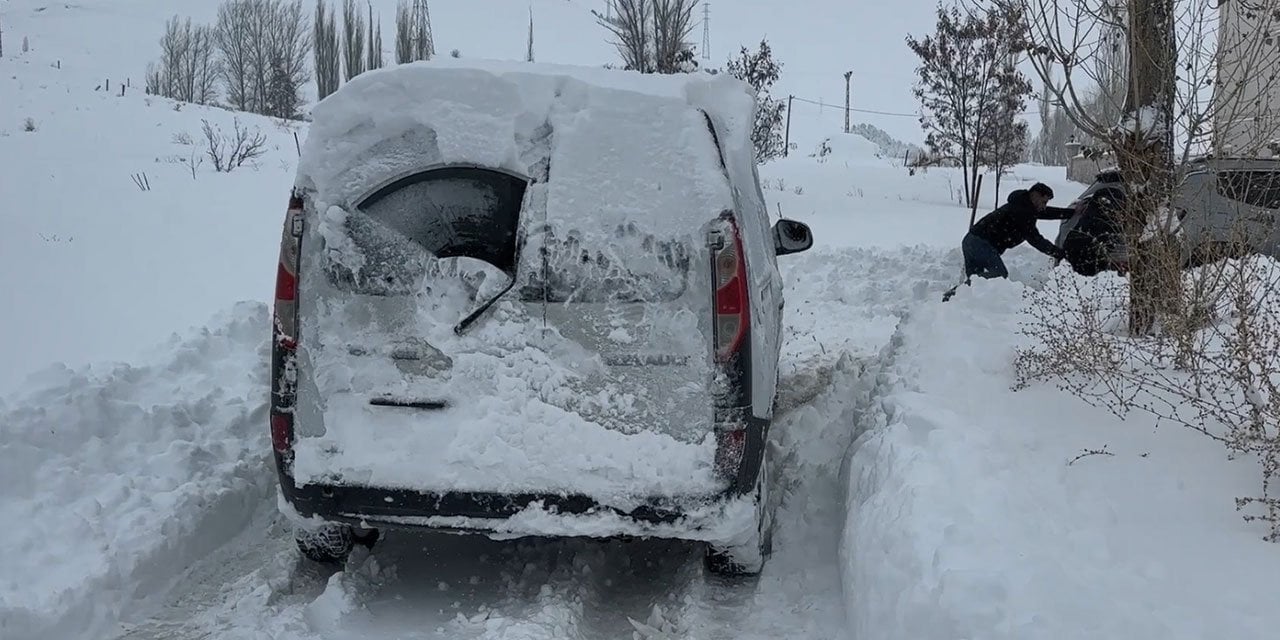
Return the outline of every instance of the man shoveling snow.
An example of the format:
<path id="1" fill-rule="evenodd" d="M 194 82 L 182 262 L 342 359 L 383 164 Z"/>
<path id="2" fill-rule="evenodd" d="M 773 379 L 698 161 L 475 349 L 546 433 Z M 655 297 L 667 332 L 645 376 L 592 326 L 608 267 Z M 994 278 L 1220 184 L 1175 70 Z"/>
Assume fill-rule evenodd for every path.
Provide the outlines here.
<path id="1" fill-rule="evenodd" d="M 1074 213 L 1073 209 L 1047 206 L 1053 195 L 1052 189 L 1043 183 L 1037 183 L 1028 189 L 1015 190 L 1010 193 L 1005 204 L 985 216 L 973 225 L 962 241 L 966 284 L 974 274 L 986 278 L 1007 278 L 1008 271 L 1001 256 L 1007 250 L 1026 242 L 1043 253 L 1057 259 L 1065 258 L 1063 251 L 1041 234 L 1036 226 L 1037 220 L 1062 220 L 1070 218 Z M 955 292 L 954 287 L 944 295 L 944 301 L 948 300 Z"/>

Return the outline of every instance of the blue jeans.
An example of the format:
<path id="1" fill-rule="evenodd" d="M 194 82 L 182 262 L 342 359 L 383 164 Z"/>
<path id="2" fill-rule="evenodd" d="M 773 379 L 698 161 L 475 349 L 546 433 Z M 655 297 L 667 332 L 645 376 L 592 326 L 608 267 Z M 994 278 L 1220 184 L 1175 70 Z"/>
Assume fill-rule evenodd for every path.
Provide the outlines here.
<path id="1" fill-rule="evenodd" d="M 961 247 L 964 256 L 965 278 L 975 275 L 985 278 L 1008 278 L 1008 271 L 999 253 L 990 242 L 971 233 L 967 233 L 963 238 Z"/>

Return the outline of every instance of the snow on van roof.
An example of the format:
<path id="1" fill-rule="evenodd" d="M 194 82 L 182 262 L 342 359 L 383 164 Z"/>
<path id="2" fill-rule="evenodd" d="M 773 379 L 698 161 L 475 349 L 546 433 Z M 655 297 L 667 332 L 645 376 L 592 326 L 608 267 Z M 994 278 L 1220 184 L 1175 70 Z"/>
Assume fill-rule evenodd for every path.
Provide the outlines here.
<path id="1" fill-rule="evenodd" d="M 378 187 L 403 176 L 441 165 L 466 164 L 505 170 L 551 184 L 548 209 L 570 215 L 616 215 L 620 218 L 651 217 L 655 211 L 704 209 L 713 214 L 732 204 L 729 188 L 705 119 L 716 122 L 718 141 L 726 156 L 751 152 L 750 132 L 755 99 L 748 85 L 731 77 L 702 74 L 657 75 L 595 68 L 514 62 L 441 59 L 366 72 L 315 106 L 312 125 L 299 163 L 298 186 L 313 190 L 324 204 L 350 206 Z"/>

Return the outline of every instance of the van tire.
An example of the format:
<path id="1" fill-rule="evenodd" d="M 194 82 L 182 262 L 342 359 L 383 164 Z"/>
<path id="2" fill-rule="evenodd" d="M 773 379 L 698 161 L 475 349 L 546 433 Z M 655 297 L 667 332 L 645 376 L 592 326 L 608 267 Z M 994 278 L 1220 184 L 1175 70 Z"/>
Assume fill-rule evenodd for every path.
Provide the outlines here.
<path id="1" fill-rule="evenodd" d="M 343 564 L 352 551 L 356 540 L 351 527 L 337 524 L 327 524 L 313 530 L 300 528 L 295 531 L 295 541 L 300 552 L 309 559 L 315 562 L 325 564 Z"/>
<path id="2" fill-rule="evenodd" d="M 705 567 L 711 573 L 724 576 L 755 576 L 761 572 L 764 564 L 772 552 L 772 536 L 773 514 L 769 501 L 769 470 L 768 457 L 766 449 L 753 493 L 756 511 L 755 526 L 740 538 L 727 545 L 709 543 L 704 557 Z"/>

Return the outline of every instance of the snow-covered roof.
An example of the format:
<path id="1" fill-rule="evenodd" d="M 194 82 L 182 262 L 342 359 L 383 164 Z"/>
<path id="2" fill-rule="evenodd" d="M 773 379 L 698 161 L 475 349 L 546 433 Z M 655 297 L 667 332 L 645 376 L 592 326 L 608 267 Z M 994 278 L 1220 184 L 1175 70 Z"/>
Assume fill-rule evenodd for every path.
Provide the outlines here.
<path id="1" fill-rule="evenodd" d="M 724 207 L 729 191 L 705 125 L 708 116 L 716 123 L 720 144 L 726 154 L 749 153 L 755 95 L 747 84 L 727 76 L 700 74 L 655 75 L 606 69 L 516 62 L 435 59 L 363 73 L 317 105 L 313 113 L 314 120 L 299 163 L 298 186 L 313 189 L 324 204 L 349 205 L 378 186 L 405 175 L 443 164 L 470 164 L 511 171 L 545 183 L 548 163 L 553 176 L 550 197 L 573 201 L 599 215 L 628 203 L 650 202 L 649 211 L 617 210 L 619 216 L 649 215 L 656 206 L 685 208 L 700 200 L 706 208 Z M 590 203 L 580 202 L 583 194 L 605 195 Z"/>

